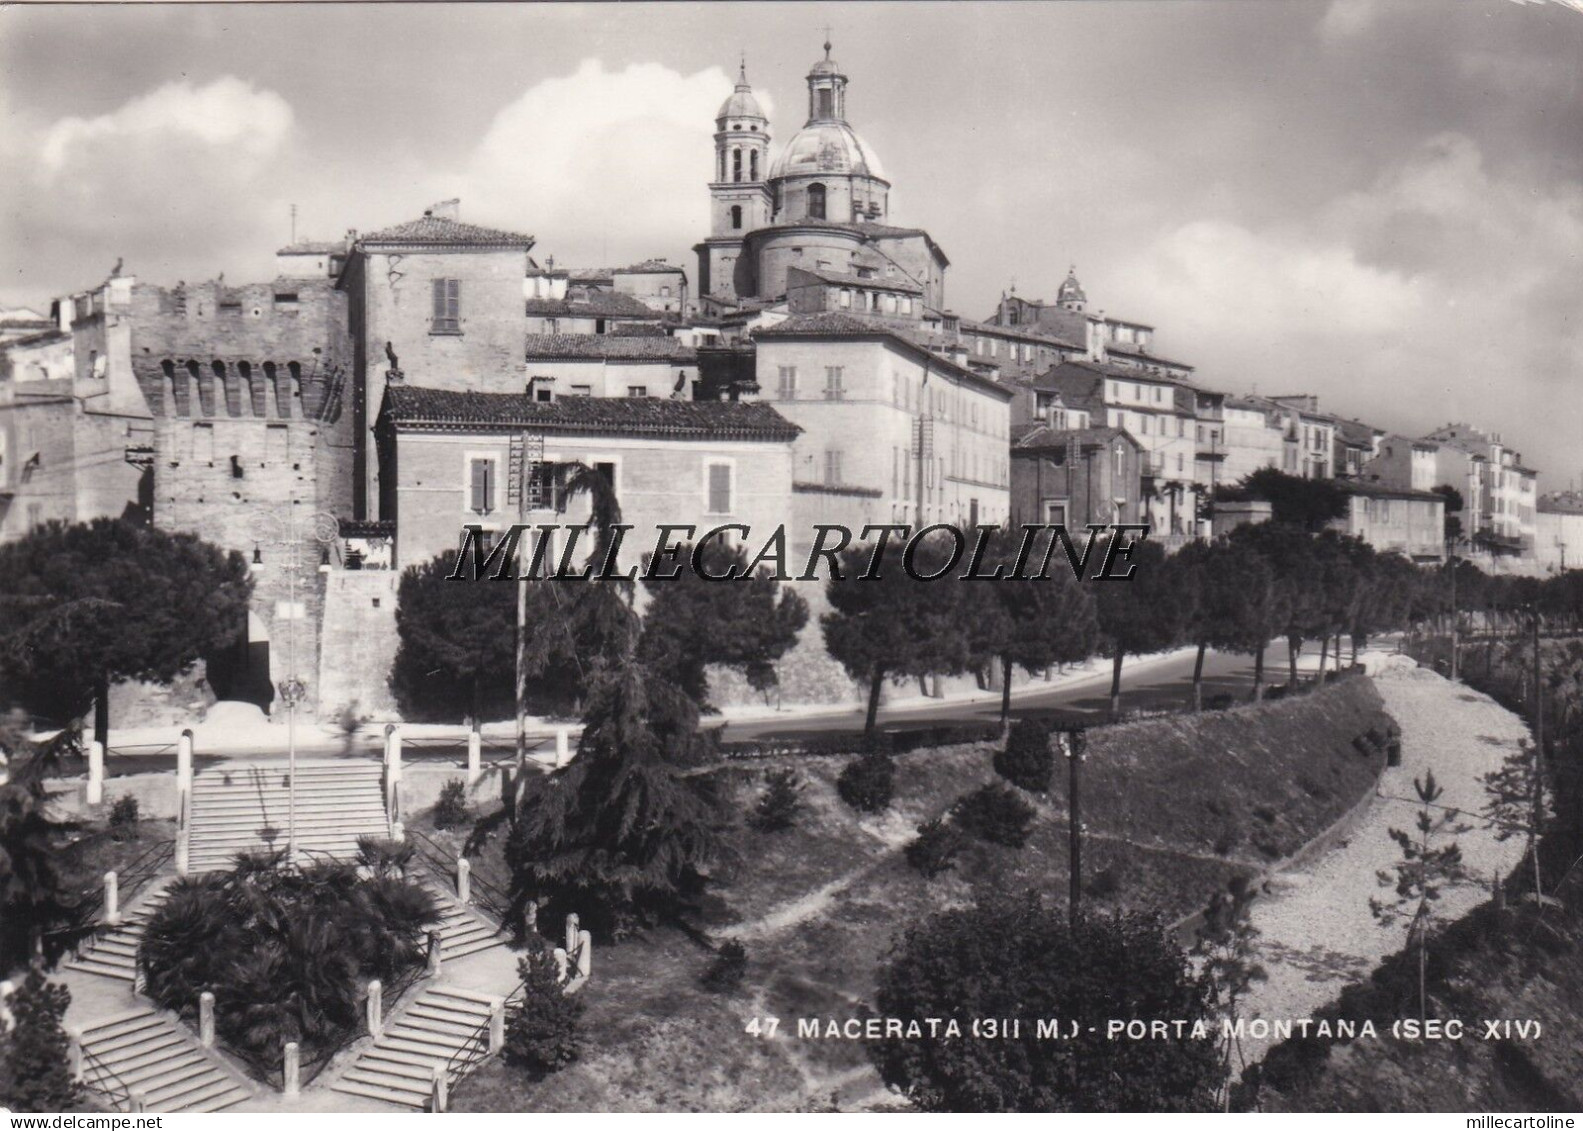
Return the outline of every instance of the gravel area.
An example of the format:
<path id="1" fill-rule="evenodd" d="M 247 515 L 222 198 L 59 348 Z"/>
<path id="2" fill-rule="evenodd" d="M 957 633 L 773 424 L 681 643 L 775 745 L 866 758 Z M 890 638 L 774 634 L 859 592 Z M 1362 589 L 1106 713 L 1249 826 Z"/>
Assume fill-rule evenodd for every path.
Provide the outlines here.
<path id="1" fill-rule="evenodd" d="M 1306 867 L 1277 875 L 1250 914 L 1260 934 L 1258 950 L 1269 980 L 1254 986 L 1244 1015 L 1272 1020 L 1309 1018 L 1350 983 L 1364 979 L 1380 961 L 1405 945 L 1405 926 L 1380 924 L 1369 911 L 1369 898 L 1390 893 L 1379 885 L 1377 874 L 1400 860 L 1399 849 L 1387 834 L 1390 827 L 1412 830 L 1418 807 L 1413 781 L 1432 769 L 1445 794 L 1439 803 L 1466 810 L 1471 828 L 1459 837 L 1465 864 L 1478 882 L 1446 892 L 1439 913 L 1454 919 L 1488 898 L 1491 878 L 1514 867 L 1524 852 L 1520 837 L 1500 843 L 1477 815 L 1487 802 L 1480 778 L 1499 764 L 1529 732 L 1523 721 L 1485 696 L 1424 670 L 1394 661 L 1370 668 L 1387 709 L 1403 729 L 1403 765 L 1385 770 L 1374 804 L 1344 844 Z M 1263 1056 L 1268 1043 L 1252 1043 L 1244 1050 L 1250 1062 Z"/>

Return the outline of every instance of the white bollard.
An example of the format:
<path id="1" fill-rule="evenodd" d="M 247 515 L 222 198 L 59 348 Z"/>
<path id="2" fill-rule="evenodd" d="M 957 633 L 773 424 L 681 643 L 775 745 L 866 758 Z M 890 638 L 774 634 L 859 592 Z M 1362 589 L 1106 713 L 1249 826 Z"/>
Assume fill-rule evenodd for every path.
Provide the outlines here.
<path id="1" fill-rule="evenodd" d="M 119 924 L 120 920 L 117 873 L 113 870 L 105 873 L 103 880 L 103 920 L 106 924 L 113 925 Z"/>
<path id="2" fill-rule="evenodd" d="M 576 912 L 568 913 L 565 923 L 565 949 L 570 954 L 575 953 L 580 935 L 580 918 Z"/>
<path id="3" fill-rule="evenodd" d="M 475 784 L 481 776 L 481 735 L 476 728 L 469 732 L 467 740 L 467 770 L 466 781 L 469 786 Z"/>
<path id="4" fill-rule="evenodd" d="M 438 929 L 431 929 L 428 934 L 428 961 L 427 972 L 430 977 L 438 977 L 442 967 L 442 951 L 443 939 L 442 932 Z"/>
<path id="5" fill-rule="evenodd" d="M 104 746 L 95 739 L 89 743 L 88 756 L 88 777 L 86 789 L 86 804 L 97 805 L 103 802 L 104 767 Z"/>
<path id="6" fill-rule="evenodd" d="M 382 983 L 377 978 L 369 981 L 367 988 L 366 1017 L 369 1034 L 376 1038 L 382 1034 Z"/>
<path id="7" fill-rule="evenodd" d="M 489 1030 L 489 1041 L 488 1050 L 490 1055 L 497 1055 L 503 1049 L 505 1026 L 504 998 L 494 997 L 490 1001 Z"/>
<path id="8" fill-rule="evenodd" d="M 194 735 L 192 729 L 184 729 L 178 740 L 177 786 L 179 791 L 189 792 L 192 787 L 194 743 Z"/>
<path id="9" fill-rule="evenodd" d="M 448 1111 L 448 1080 L 446 1067 L 439 1065 L 434 1065 L 432 1070 L 431 1095 L 431 1107 L 433 1112 L 442 1113 Z"/>
<path id="10" fill-rule="evenodd" d="M 562 768 L 571 760 L 569 728 L 562 727 L 557 729 L 555 737 L 555 768 Z"/>
<path id="11" fill-rule="evenodd" d="M 400 843 L 405 841 L 405 827 L 403 822 L 399 821 L 394 821 L 391 826 L 391 839 L 396 842 Z"/>
<path id="12" fill-rule="evenodd" d="M 82 1081 L 84 1076 L 83 1067 L 83 1052 L 81 1031 L 74 1027 L 67 1027 L 65 1031 L 68 1037 L 68 1065 L 71 1078 L 76 1081 Z"/>
<path id="13" fill-rule="evenodd" d="M 200 994 L 199 1009 L 199 1040 L 201 1045 L 205 1047 L 213 1047 L 215 1035 L 215 1020 L 214 1016 L 215 998 L 212 992 L 205 991 Z"/>
<path id="14" fill-rule="evenodd" d="M 456 893 L 458 901 L 464 904 L 470 902 L 470 877 L 471 865 L 467 859 L 459 857 L 456 866 Z"/>
<path id="15" fill-rule="evenodd" d="M 145 1093 L 140 1091 L 130 1091 L 129 1096 L 129 1113 L 144 1113 L 147 1109 L 147 1097 Z"/>
<path id="16" fill-rule="evenodd" d="M 577 954 L 577 976 L 582 979 L 586 979 L 591 976 L 592 937 L 590 931 L 584 930 L 579 934 Z"/>
<path id="17" fill-rule="evenodd" d="M 283 1066 L 283 1094 L 289 1097 L 297 1097 L 300 1093 L 300 1056 L 298 1042 L 288 1042 L 284 1045 Z"/>
<path id="18" fill-rule="evenodd" d="M 557 982 L 566 983 L 569 966 L 567 950 L 557 946 L 553 951 L 553 956 L 557 969 Z"/>

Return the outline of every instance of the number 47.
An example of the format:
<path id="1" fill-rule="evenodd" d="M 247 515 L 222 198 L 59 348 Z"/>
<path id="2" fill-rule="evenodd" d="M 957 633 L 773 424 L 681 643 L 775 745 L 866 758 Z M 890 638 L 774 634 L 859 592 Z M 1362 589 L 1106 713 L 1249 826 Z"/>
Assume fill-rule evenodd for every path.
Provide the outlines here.
<path id="1" fill-rule="evenodd" d="M 774 1036 L 779 1026 L 779 1019 L 775 1017 L 766 1017 L 762 1019 L 755 1017 L 750 1020 L 745 1029 L 748 1034 L 755 1036 L 761 1036 L 769 1038 Z"/>

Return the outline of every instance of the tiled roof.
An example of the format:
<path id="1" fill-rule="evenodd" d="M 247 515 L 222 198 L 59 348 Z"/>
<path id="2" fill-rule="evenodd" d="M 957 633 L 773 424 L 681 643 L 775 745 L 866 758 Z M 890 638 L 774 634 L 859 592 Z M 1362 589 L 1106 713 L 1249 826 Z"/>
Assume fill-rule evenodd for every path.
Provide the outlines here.
<path id="1" fill-rule="evenodd" d="M 634 274 L 649 273 L 685 273 L 684 269 L 661 258 L 651 258 L 629 266 L 615 269 L 614 273 Z"/>
<path id="2" fill-rule="evenodd" d="M 331 254 L 342 253 L 347 249 L 344 241 L 302 241 L 278 249 L 277 254 Z"/>
<path id="3" fill-rule="evenodd" d="M 528 299 L 525 313 L 530 316 L 607 317 L 625 317 L 645 319 L 658 319 L 662 316 L 631 295 L 601 291 L 591 291 L 583 299 Z"/>
<path id="4" fill-rule="evenodd" d="M 902 227 L 873 223 L 859 223 L 804 218 L 783 220 L 755 230 L 749 235 L 789 228 L 818 228 L 833 229 L 851 232 L 870 239 L 881 239 L 915 237 L 923 237 L 943 262 L 949 265 L 949 261 L 943 251 L 926 230 L 920 228 Z"/>
<path id="5" fill-rule="evenodd" d="M 1036 387 L 1044 387 L 1050 377 L 1059 380 L 1092 380 L 1100 378 L 1111 378 L 1130 381 L 1145 381 L 1169 385 L 1198 392 L 1200 388 L 1185 378 L 1169 374 L 1162 374 L 1089 360 L 1073 358 L 1065 361 L 1040 375 Z"/>
<path id="6" fill-rule="evenodd" d="M 794 267 L 790 270 L 796 270 L 833 285 L 865 289 L 892 291 L 914 295 L 923 294 L 923 289 L 915 284 L 897 279 L 871 278 L 864 278 L 854 274 L 799 267 Z"/>
<path id="7" fill-rule="evenodd" d="M 1143 362 L 1157 364 L 1192 371 L 1194 367 L 1190 364 L 1160 357 L 1154 354 L 1139 351 L 1120 348 L 1112 344 L 1107 344 L 1106 349 L 1108 353 L 1136 359 Z"/>
<path id="8" fill-rule="evenodd" d="M 742 439 L 789 442 L 802 431 L 765 402 L 702 401 L 641 397 L 608 398 L 564 397 L 550 403 L 536 402 L 521 394 L 461 392 L 398 385 L 387 388 L 380 418 L 385 425 L 438 431 L 513 428 L 532 428 L 546 431 L 611 435 L 656 435 L 686 438 Z"/>
<path id="9" fill-rule="evenodd" d="M 1123 438 L 1138 447 L 1137 441 L 1126 430 L 1109 427 L 1093 427 L 1085 429 L 1067 430 L 1054 429 L 1047 424 L 1041 423 L 1035 425 L 1012 443 L 1013 450 L 1031 451 L 1065 450 L 1074 438 L 1083 448 L 1096 448 L 1106 446 L 1114 439 Z"/>
<path id="10" fill-rule="evenodd" d="M 929 358 L 932 362 L 978 386 L 1000 393 L 1009 401 L 1015 392 L 1008 386 L 953 362 L 928 348 L 897 327 L 878 319 L 867 319 L 839 312 L 823 312 L 818 314 L 794 315 L 771 327 L 763 327 L 754 331 L 755 338 L 793 337 L 880 338 L 888 339 Z"/>
<path id="11" fill-rule="evenodd" d="M 612 335 L 528 334 L 525 343 L 525 357 L 529 360 L 543 360 L 576 358 L 655 361 L 686 365 L 696 363 L 696 351 L 672 337 L 641 337 Z"/>
<path id="12" fill-rule="evenodd" d="M 1345 493 L 1377 498 L 1406 499 L 1429 501 L 1443 500 L 1443 496 L 1437 493 L 1389 486 L 1384 484 L 1351 480 L 1338 479 L 1333 481 L 1334 485 Z"/>
<path id="13" fill-rule="evenodd" d="M 1377 433 L 1383 435 L 1383 430 L 1375 428 L 1360 421 L 1340 420 L 1337 426 L 1338 433 L 1344 442 L 1360 446 L 1372 447 L 1374 438 Z"/>
<path id="14" fill-rule="evenodd" d="M 386 244 L 426 246 L 481 246 L 530 249 L 536 239 L 532 236 L 479 226 L 430 215 L 418 219 L 359 236 L 357 246 Z"/>

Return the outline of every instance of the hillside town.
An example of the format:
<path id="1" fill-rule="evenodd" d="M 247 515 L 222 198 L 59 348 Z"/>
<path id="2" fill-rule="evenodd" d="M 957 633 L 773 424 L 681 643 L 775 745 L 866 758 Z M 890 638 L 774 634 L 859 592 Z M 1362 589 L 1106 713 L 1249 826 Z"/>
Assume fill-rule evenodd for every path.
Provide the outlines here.
<path id="1" fill-rule="evenodd" d="M 1568 493 L 1542 494 L 1517 445 L 1472 423 L 1425 422 L 1421 435 L 1392 435 L 1298 390 L 1255 396 L 1248 375 L 1202 373 L 1156 348 L 1156 327 L 1089 299 L 1076 270 L 1051 265 L 1046 299 L 1008 291 L 992 311 L 954 312 L 948 300 L 949 257 L 915 217 L 893 217 L 883 165 L 845 112 L 849 77 L 827 48 L 806 73 L 807 124 L 783 144 L 773 139 L 744 66 L 715 119 L 715 167 L 698 171 L 712 214 L 693 272 L 658 258 L 615 268 L 575 266 L 535 257 L 536 236 L 464 221 L 459 200 L 436 203 L 400 225 L 279 248 L 273 280 L 144 281 L 128 266 L 41 311 L 9 310 L 0 319 L 0 542 L 49 522 L 128 516 L 269 562 L 285 539 L 338 528 L 312 548 L 329 570 L 305 576 L 292 604 L 279 571 L 262 572 L 249 622 L 257 642 L 298 633 L 297 647 L 322 659 L 310 693 L 324 711 L 380 697 L 335 688 L 343 658 L 328 644 L 355 618 L 394 647 L 394 600 L 374 619 L 357 610 L 391 589 L 387 578 L 346 576 L 347 570 L 400 570 L 454 546 L 465 523 L 491 530 L 514 521 L 524 436 L 544 445 L 534 473 L 551 482 L 556 464 L 583 461 L 608 470 L 630 522 L 713 526 L 732 521 L 808 534 L 815 524 L 1143 523 L 1170 549 L 1270 514 L 1261 500 L 1215 501 L 1260 468 L 1336 483 L 1349 498 L 1335 529 L 1421 563 L 1463 556 L 1487 567 L 1552 572 L 1583 556 L 1583 503 Z"/>
<path id="2" fill-rule="evenodd" d="M 690 262 L 566 263 L 540 249 L 566 237 L 456 199 L 413 204 L 408 220 L 321 240 L 290 236 L 266 279 L 153 280 L 108 245 L 109 275 L 47 304 L 0 313 L 0 1108 L 31 1112 L 339 1114 L 601 1111 L 1263 1112 L 1564 1109 L 1577 1098 L 1583 991 L 1583 492 L 1542 487 L 1518 437 L 1431 415 L 1398 432 L 1262 374 L 1198 368 L 1191 334 L 1113 309 L 1066 256 L 984 309 L 960 310 L 921 184 L 906 215 L 847 98 L 864 69 L 842 67 L 828 30 L 798 90 L 755 89 L 745 56 L 712 122 L 713 163 L 696 171 L 710 219 Z M 1090 558 L 1027 576 L 1028 524 L 1090 532 Z M 694 566 L 659 585 L 648 571 L 674 531 Z M 802 128 L 780 140 L 765 105 L 805 93 Z M 502 566 L 492 580 L 459 585 L 468 555 Z M 1513 1018 L 1476 1039 L 1473 1016 Z M 756 564 L 807 561 L 795 579 Z"/>

